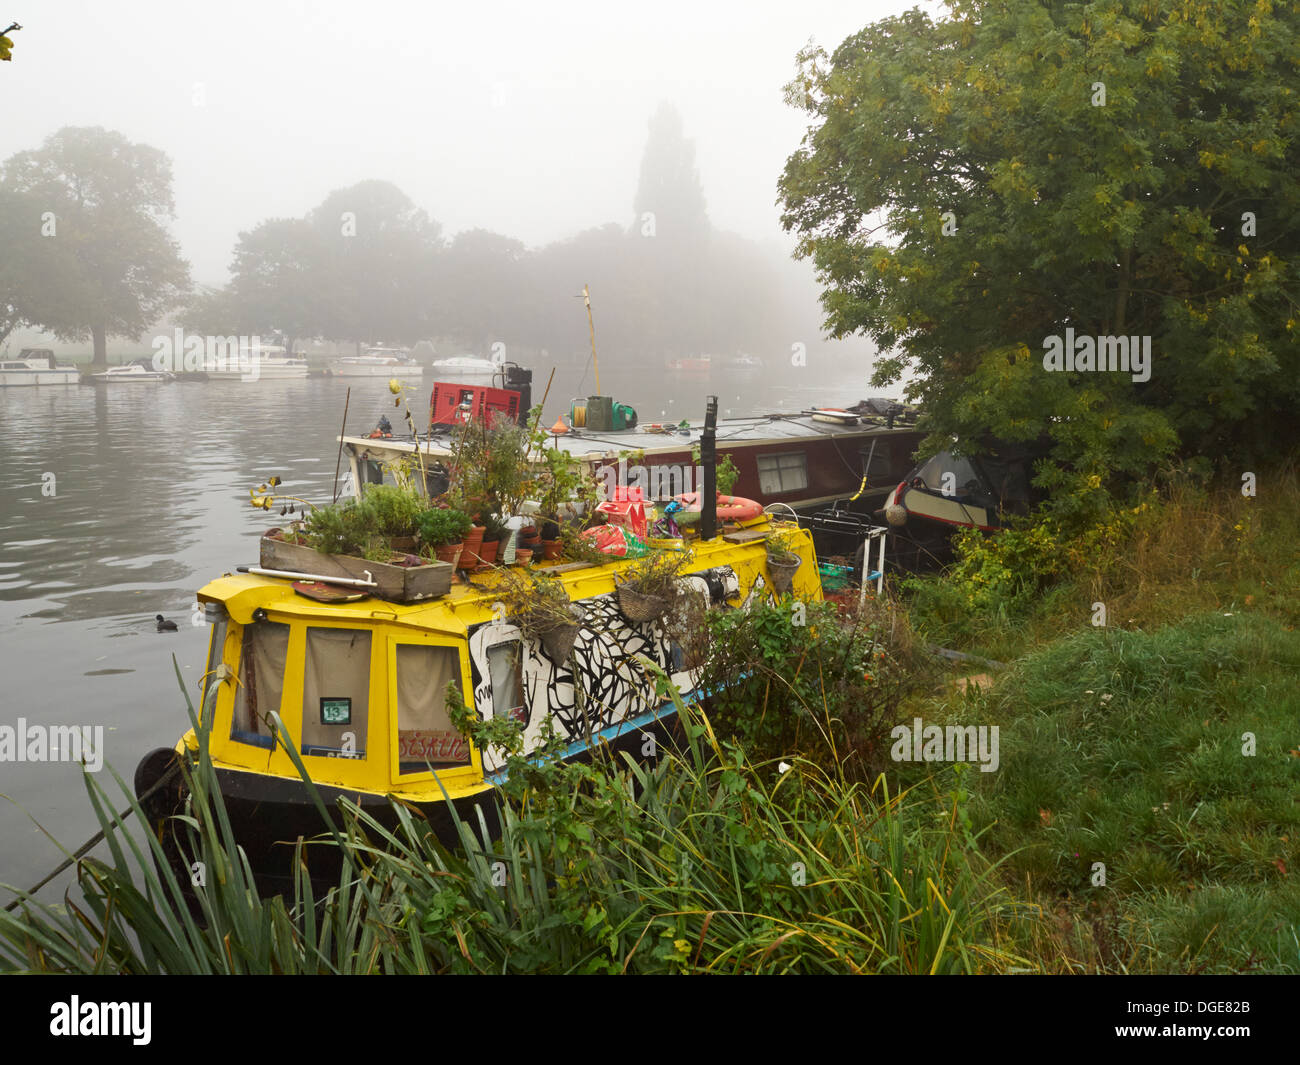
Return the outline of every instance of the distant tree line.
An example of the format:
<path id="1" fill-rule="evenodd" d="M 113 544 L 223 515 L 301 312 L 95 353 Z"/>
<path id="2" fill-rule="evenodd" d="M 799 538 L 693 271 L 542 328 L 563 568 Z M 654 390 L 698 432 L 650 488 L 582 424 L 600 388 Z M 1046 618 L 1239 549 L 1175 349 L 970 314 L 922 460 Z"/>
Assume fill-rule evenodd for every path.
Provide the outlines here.
<path id="1" fill-rule="evenodd" d="M 351 344 L 412 344 L 425 339 L 486 356 L 495 344 L 575 356 L 587 349 L 587 319 L 577 296 L 586 282 L 592 286 L 601 349 L 661 365 L 665 355 L 789 351 L 791 337 L 801 335 L 791 322 L 778 262 L 746 239 L 711 228 L 690 142 L 675 111 L 666 105 L 652 117 L 631 223 L 604 225 L 534 250 L 505 235 L 477 228 L 447 238 L 438 222 L 389 181 L 368 180 L 334 192 L 300 218 L 268 218 L 237 238 L 228 285 L 194 290 L 187 265 L 166 228 L 173 211 L 170 162 L 163 153 L 102 129 L 63 128 L 38 149 L 13 155 L 0 171 L 0 343 L 19 324 L 41 329 L 69 341 L 93 339 L 95 364 L 105 364 L 107 337 L 137 337 L 169 311 L 189 330 L 206 334 L 275 336 L 291 347 L 313 338 Z"/>

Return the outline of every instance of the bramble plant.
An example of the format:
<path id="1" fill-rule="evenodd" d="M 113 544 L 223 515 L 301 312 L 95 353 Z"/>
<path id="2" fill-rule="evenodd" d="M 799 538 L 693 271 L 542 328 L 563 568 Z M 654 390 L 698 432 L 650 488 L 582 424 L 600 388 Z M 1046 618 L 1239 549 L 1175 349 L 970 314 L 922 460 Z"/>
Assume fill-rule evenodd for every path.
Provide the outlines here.
<path id="1" fill-rule="evenodd" d="M 759 602 L 746 611 L 710 611 L 707 616 L 707 644 L 700 687 L 714 693 L 709 700 L 714 726 L 721 735 L 741 743 L 756 758 L 776 758 L 795 754 L 837 765 L 858 780 L 870 780 L 887 764 L 889 730 L 895 723 L 906 671 L 899 666 L 880 621 L 868 615 L 855 615 L 847 625 L 832 602 L 782 603 Z"/>

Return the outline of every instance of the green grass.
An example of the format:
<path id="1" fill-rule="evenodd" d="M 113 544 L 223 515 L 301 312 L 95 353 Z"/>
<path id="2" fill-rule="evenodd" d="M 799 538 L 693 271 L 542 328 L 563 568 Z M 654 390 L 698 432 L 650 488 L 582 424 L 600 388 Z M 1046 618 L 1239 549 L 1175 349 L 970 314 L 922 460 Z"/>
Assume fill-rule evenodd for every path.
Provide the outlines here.
<path id="1" fill-rule="evenodd" d="M 1009 663 L 992 688 L 959 693 L 951 685 L 913 697 L 903 709 L 930 722 L 997 725 L 1000 730 L 1000 771 L 973 775 L 970 813 L 988 860 L 999 861 L 1008 888 L 1042 908 L 1047 918 L 1013 937 L 1014 945 L 1048 972 L 1300 972 L 1300 632 L 1300 486 L 1293 463 L 1260 474 L 1257 498 L 1243 498 L 1234 484 L 1212 493 L 1177 485 L 1138 516 L 1124 537 L 1056 581 L 1026 593 L 981 596 L 941 575 L 907 585 L 911 622 L 923 639 Z M 1105 627 L 1091 624 L 1096 601 L 1108 607 Z M 918 767 L 900 766 L 893 779 L 908 784 Z M 1255 755 L 1243 755 L 1246 733 L 1254 736 Z"/>
<path id="2" fill-rule="evenodd" d="M 24 899 L 17 911 L 0 913 L 0 969 L 10 971 L 123 973 L 260 972 L 940 973 L 1001 972 L 1030 966 L 1004 944 L 1036 919 L 1017 910 L 971 831 L 964 790 L 886 794 L 794 757 L 785 771 L 773 762 L 752 763 L 739 749 L 719 742 L 703 714 L 678 702 L 685 742 L 649 766 L 602 757 L 589 765 L 545 764 L 514 776 L 504 795 L 500 838 L 484 847 L 478 825 L 459 823 L 460 846 L 449 850 L 432 838 L 419 815 L 399 806 L 397 830 L 389 831 L 350 805 L 335 813 L 339 830 L 320 845 L 342 847 L 346 858 L 339 885 L 316 899 L 298 847 L 294 898 L 258 899 L 244 855 L 234 843 L 201 731 L 199 757 L 187 774 L 195 799 L 176 826 L 206 870 L 197 920 L 181 903 L 180 883 L 153 860 L 163 852 L 151 835 L 145 848 L 111 822 L 114 803 L 94 777 L 86 775 L 87 793 L 107 833 L 109 861 L 82 861 L 64 906 Z M 117 787 L 136 808 L 123 781 Z"/>

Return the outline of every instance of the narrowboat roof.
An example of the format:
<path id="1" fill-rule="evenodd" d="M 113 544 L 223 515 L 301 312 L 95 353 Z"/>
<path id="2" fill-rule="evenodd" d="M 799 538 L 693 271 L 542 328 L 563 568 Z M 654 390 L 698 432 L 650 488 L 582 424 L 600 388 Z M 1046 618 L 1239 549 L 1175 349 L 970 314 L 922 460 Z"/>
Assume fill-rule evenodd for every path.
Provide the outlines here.
<path id="1" fill-rule="evenodd" d="M 915 409 L 898 404 L 891 400 L 868 400 L 847 411 L 860 417 L 860 424 L 848 425 L 818 420 L 808 411 L 775 412 L 738 418 L 722 418 L 717 421 L 717 445 L 723 449 L 735 444 L 789 441 L 793 443 L 821 439 L 864 438 L 918 432 Z M 689 423 L 687 429 L 668 425 L 665 431 L 654 431 L 642 423 L 630 430 L 597 432 L 581 428 L 553 436 L 551 445 L 580 458 L 600 459 L 617 457 L 619 451 L 642 451 L 649 453 L 683 450 L 700 442 L 704 426 L 702 420 Z M 343 443 L 359 449 L 378 448 L 415 452 L 416 446 L 412 438 L 395 436 L 388 438 L 343 436 Z M 420 449 L 429 455 L 450 453 L 455 428 L 434 426 L 430 439 L 420 441 Z M 901 414 L 891 427 L 886 412 L 890 405 Z"/>
<path id="2" fill-rule="evenodd" d="M 497 575 L 492 572 L 473 576 L 470 584 L 456 583 L 446 595 L 414 603 L 402 604 L 371 597 L 344 603 L 321 603 L 296 594 L 292 578 L 229 573 L 208 583 L 196 595 L 200 602 L 220 602 L 235 622 L 247 625 L 258 608 L 308 618 L 405 625 L 451 636 L 465 636 L 469 627 L 491 614 L 497 599 Z M 535 567 L 533 572 L 560 580 L 573 602 L 615 592 L 614 576 L 633 563 L 631 559 L 612 558 L 604 564 L 568 563 L 550 567 Z M 760 562 L 742 547 L 764 540 L 769 529 L 761 518 L 752 527 L 707 541 L 692 540 L 689 547 L 692 557 L 686 569 L 692 571 L 741 562 L 747 555 L 754 566 Z"/>

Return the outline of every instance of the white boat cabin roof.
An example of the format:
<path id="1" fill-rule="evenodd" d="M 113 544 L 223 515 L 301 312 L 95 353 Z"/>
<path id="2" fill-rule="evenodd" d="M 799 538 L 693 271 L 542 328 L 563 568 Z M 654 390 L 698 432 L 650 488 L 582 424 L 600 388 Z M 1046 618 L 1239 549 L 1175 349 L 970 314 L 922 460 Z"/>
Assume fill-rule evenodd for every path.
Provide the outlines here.
<path id="1" fill-rule="evenodd" d="M 817 419 L 808 411 L 779 412 L 736 418 L 719 418 L 716 427 L 717 446 L 724 449 L 734 444 L 845 438 L 865 438 L 917 432 L 916 410 L 888 400 L 869 400 L 848 413 L 858 413 L 873 405 L 879 412 L 860 413 L 857 424 L 845 424 Z M 667 425 L 668 431 L 658 431 L 649 427 L 655 423 L 639 423 L 634 429 L 618 431 L 571 430 L 564 434 L 552 435 L 548 445 L 560 448 L 579 458 L 598 459 L 616 458 L 620 451 L 643 451 L 647 453 L 675 451 L 699 444 L 705 423 L 701 420 L 689 422 L 687 429 Z M 402 437 L 395 432 L 393 438 L 373 438 L 365 436 L 343 436 L 342 443 L 362 450 L 381 448 L 415 452 L 415 444 L 409 435 Z M 455 428 L 435 426 L 429 440 L 421 439 L 421 450 L 427 454 L 450 455 Z M 886 411 L 891 404 L 900 411 L 891 428 Z"/>

